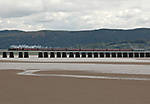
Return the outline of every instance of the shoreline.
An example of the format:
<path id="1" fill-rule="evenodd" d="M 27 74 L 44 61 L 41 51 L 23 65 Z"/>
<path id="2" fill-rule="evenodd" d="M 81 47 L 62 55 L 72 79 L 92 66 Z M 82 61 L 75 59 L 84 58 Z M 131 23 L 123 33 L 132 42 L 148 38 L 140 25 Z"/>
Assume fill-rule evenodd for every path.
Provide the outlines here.
<path id="1" fill-rule="evenodd" d="M 73 61 L 75 62 L 71 61 L 57 61 L 59 62 L 55 61 L 50 62 L 49 60 L 49 62 L 43 61 L 29 61 L 15 60 L 0 60 L 0 63 L 66 63 L 70 64 L 68 63 L 73 64 L 118 64 L 133 65 L 150 65 L 150 62 L 110 62 L 112 61 L 108 62 L 102 62 L 104 61 L 100 62 L 95 62 L 97 61 L 94 62 L 90 61 L 92 62 L 87 61 L 83 62 L 77 62 Z"/>
<path id="2" fill-rule="evenodd" d="M 85 71 L 81 70 L 83 71 L 69 70 L 44 70 L 46 71 L 42 70 L 24 70 L 8 69 L 9 70 L 3 69 L 5 70 L 0 70 L 0 72 L 6 71 L 10 72 L 8 71 L 16 72 L 16 75 L 23 76 L 41 77 L 47 77 L 52 78 L 50 77 L 66 78 L 83 79 L 92 79 L 109 80 L 128 80 L 135 81 L 133 80 L 138 81 L 150 81 L 150 75 L 142 74 L 131 74 L 123 73 L 125 74 L 119 73 L 107 73 L 97 72 Z"/>
<path id="3" fill-rule="evenodd" d="M 98 72 L 84 71 L 68 70 L 51 70 L 47 71 L 37 70 L 29 70 L 25 71 L 17 74 L 20 75 L 27 75 L 32 76 L 47 77 L 57 77 L 68 78 L 83 79 L 98 79 L 113 80 L 130 80 L 145 81 L 150 81 L 150 75 L 134 74 L 127 74 L 123 73 L 125 74 L 115 73 L 106 73 Z"/>
<path id="4" fill-rule="evenodd" d="M 134 74 L 126 74 L 112 73 L 105 73 L 95 72 L 85 71 L 81 71 L 69 70 L 71 71 L 67 70 L 56 70 L 44 71 L 40 70 L 42 71 L 33 72 L 33 74 L 48 74 L 46 75 L 51 74 L 56 74 L 60 75 L 58 74 L 62 75 L 66 74 L 64 75 L 88 75 L 99 76 L 103 76 L 118 77 L 122 77 L 127 78 L 125 77 L 136 78 L 150 78 L 150 75 L 146 75 Z"/>

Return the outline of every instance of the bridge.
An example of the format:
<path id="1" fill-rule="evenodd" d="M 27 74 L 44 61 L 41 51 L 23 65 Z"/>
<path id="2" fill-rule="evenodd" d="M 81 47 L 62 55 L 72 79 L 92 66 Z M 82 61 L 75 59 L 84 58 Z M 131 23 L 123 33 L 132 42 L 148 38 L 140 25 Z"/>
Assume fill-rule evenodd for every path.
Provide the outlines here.
<path id="1" fill-rule="evenodd" d="M 15 58 L 13 57 L 22 58 L 29 58 L 33 56 L 39 58 L 150 58 L 150 51 L 136 50 L 138 51 L 130 50 L 47 50 L 49 51 L 44 50 L 40 51 L 42 50 L 35 50 L 37 51 L 31 50 L 0 50 L 0 58 Z"/>

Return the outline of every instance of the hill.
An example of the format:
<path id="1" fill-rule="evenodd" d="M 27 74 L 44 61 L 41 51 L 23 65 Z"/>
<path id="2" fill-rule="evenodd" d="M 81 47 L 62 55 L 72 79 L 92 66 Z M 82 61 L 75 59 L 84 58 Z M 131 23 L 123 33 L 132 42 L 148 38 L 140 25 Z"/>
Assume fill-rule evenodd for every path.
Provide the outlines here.
<path id="1" fill-rule="evenodd" d="M 21 44 L 32 45 L 40 45 L 44 46 L 53 47 L 80 48 L 136 48 L 149 49 L 150 45 L 150 29 L 148 28 L 140 28 L 136 29 L 125 30 L 117 29 L 101 29 L 97 30 L 81 31 L 56 31 L 46 30 L 29 32 L 14 30 L 6 30 L 0 31 L 0 48 L 2 49 L 7 48 L 11 45 L 17 45 Z"/>

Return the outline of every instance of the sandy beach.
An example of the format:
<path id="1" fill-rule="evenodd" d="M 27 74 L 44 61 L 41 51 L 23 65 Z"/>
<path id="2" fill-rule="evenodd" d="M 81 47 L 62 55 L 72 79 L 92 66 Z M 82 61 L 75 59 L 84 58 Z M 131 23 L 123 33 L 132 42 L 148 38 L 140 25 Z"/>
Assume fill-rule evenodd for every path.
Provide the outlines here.
<path id="1" fill-rule="evenodd" d="M 112 63 L 106 64 L 98 63 L 100 64 L 91 63 L 93 64 L 83 63 L 34 63 L 12 62 L 0 62 L 0 104 L 150 104 L 150 75 L 149 64 L 141 64 L 143 65 L 135 64 L 114 64 Z"/>
<path id="2" fill-rule="evenodd" d="M 101 104 L 149 104 L 150 102 L 150 81 L 145 81 L 123 80 L 115 80 L 89 79 L 72 78 L 52 77 L 47 77 L 29 76 L 25 76 L 17 75 L 16 73 L 22 71 L 12 70 L 1 70 L 0 73 L 0 104 Z M 56 72 L 48 71 L 46 72 L 39 72 L 42 73 L 55 73 L 59 74 Z M 72 72 L 67 72 L 63 71 L 65 72 L 59 72 L 60 73 L 71 74 Z M 81 74 L 84 72 L 74 72 L 76 74 Z"/>

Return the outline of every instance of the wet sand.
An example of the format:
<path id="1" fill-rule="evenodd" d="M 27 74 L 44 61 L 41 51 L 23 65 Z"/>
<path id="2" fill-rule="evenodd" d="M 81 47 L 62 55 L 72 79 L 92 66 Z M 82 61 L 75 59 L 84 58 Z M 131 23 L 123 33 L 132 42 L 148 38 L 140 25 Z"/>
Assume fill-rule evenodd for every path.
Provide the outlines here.
<path id="1" fill-rule="evenodd" d="M 113 80 L 91 79 L 81 79 L 71 78 L 53 77 L 49 77 L 27 76 L 20 76 L 15 74 L 18 72 L 22 72 L 20 71 L 11 70 L 7 71 L 6 70 L 4 71 L 0 71 L 0 104 L 149 104 L 150 102 L 150 81 L 140 81 L 118 80 Z M 66 72 L 69 74 L 72 72 Z"/>
<path id="2" fill-rule="evenodd" d="M 47 75 L 50 74 L 65 75 L 81 75 L 85 76 L 83 75 L 88 76 L 104 76 L 115 77 L 130 78 L 150 78 L 150 75 L 138 74 L 122 74 L 108 73 L 103 73 L 91 71 L 87 71 L 86 70 L 84 71 L 67 70 L 52 70 L 50 71 L 43 71 L 35 72 L 35 74 L 44 74 L 42 75 L 47 74 Z"/>

